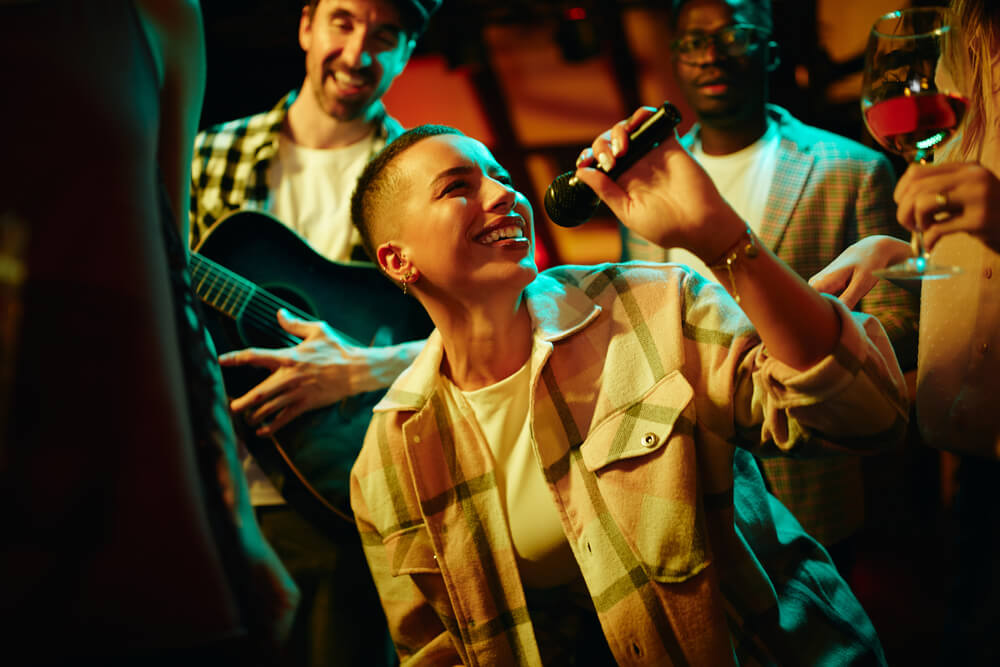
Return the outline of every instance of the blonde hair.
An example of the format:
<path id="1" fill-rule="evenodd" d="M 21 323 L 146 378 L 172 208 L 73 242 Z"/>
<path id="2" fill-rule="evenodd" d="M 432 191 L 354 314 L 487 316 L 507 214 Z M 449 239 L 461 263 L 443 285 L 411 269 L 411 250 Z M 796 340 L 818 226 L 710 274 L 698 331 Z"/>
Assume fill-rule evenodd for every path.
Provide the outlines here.
<path id="1" fill-rule="evenodd" d="M 965 82 L 965 90 L 961 91 L 968 97 L 968 107 L 960 136 L 941 151 L 939 157 L 940 161 L 959 161 L 980 160 L 984 140 L 988 133 L 993 134 L 1000 128 L 1000 116 L 998 112 L 997 95 L 1000 90 L 1000 76 L 994 72 L 994 63 L 1000 56 L 1000 7 L 991 0 L 951 0 L 950 7 L 955 16 L 960 38 L 952 42 L 952 47 L 948 55 L 950 68 L 956 73 L 956 80 Z"/>

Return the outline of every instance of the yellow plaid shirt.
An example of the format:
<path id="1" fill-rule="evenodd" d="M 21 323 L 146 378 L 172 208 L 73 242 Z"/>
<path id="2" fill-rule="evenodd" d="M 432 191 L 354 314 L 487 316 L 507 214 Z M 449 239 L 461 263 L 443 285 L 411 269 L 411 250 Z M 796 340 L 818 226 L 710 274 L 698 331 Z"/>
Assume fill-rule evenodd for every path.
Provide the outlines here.
<path id="1" fill-rule="evenodd" d="M 761 455 L 834 455 L 839 451 L 863 452 L 897 442 L 905 429 L 907 407 L 902 376 L 881 325 L 868 315 L 851 315 L 837 303 L 844 331 L 834 354 L 799 372 L 768 356 L 747 319 L 722 289 L 675 265 L 632 264 L 558 268 L 541 274 L 525 291 L 536 337 L 530 362 L 533 445 L 609 645 L 619 665 L 820 664 L 884 664 L 884 656 L 868 618 L 823 551 L 776 500 L 767 494 L 748 450 Z M 351 496 L 361 538 L 403 664 L 539 665 L 541 660 L 496 485 L 491 455 L 470 409 L 442 390 L 439 370 L 444 348 L 436 331 L 418 358 L 379 404 L 351 478 Z"/>
<path id="2" fill-rule="evenodd" d="M 198 133 L 195 139 L 191 170 L 190 205 L 189 211 L 190 229 L 189 246 L 195 249 L 215 225 L 229 214 L 241 210 L 267 211 L 270 195 L 267 179 L 268 169 L 278 153 L 278 143 L 289 108 L 296 98 L 299 91 L 290 91 L 271 110 L 216 125 Z M 375 121 L 376 131 L 375 151 L 379 150 L 404 131 L 401 125 L 380 107 L 380 113 Z M 370 261 L 359 244 L 352 253 L 352 259 Z"/>

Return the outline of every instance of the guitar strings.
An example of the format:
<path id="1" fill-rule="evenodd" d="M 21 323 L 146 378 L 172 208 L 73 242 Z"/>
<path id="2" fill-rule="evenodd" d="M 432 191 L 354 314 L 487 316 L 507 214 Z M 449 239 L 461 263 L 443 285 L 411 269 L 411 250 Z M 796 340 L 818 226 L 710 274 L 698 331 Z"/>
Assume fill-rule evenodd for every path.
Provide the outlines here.
<path id="1" fill-rule="evenodd" d="M 237 319 L 237 315 L 227 310 L 225 306 L 218 304 L 219 297 L 225 297 L 221 303 L 226 304 L 235 295 L 234 303 L 245 301 L 246 304 L 238 316 L 244 318 L 250 323 L 262 329 L 287 346 L 297 345 L 302 339 L 287 332 L 278 323 L 273 314 L 281 307 L 296 317 L 309 321 L 316 321 L 315 317 L 290 304 L 279 299 L 266 290 L 239 275 L 229 271 L 217 263 L 193 252 L 191 258 L 191 273 L 200 291 L 204 290 L 206 302 L 223 311 L 233 319 Z M 203 283 L 210 278 L 212 282 L 207 288 L 203 288 Z M 357 343 L 341 332 L 342 336 L 349 339 L 353 343 Z M 215 296 L 209 299 L 214 288 Z M 221 285 L 216 285 L 221 277 Z"/>

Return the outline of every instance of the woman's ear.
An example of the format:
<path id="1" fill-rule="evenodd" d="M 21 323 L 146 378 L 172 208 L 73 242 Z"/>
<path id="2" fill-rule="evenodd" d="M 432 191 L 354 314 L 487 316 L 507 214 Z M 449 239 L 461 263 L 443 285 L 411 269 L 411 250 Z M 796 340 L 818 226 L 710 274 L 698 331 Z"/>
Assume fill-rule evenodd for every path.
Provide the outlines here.
<path id="1" fill-rule="evenodd" d="M 413 281 L 416 271 L 412 263 L 398 246 L 390 241 L 379 246 L 376 250 L 376 259 L 379 266 L 386 275 L 398 283 L 405 284 Z"/>

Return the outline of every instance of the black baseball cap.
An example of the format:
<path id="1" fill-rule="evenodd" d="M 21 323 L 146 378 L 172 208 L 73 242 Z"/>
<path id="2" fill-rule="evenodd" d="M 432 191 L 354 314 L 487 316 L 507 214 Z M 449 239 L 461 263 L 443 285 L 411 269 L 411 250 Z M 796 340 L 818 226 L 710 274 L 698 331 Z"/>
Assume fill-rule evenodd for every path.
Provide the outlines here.
<path id="1" fill-rule="evenodd" d="M 394 0 L 404 16 L 408 28 L 417 35 L 422 34 L 425 30 L 432 14 L 440 8 L 443 0 Z"/>

